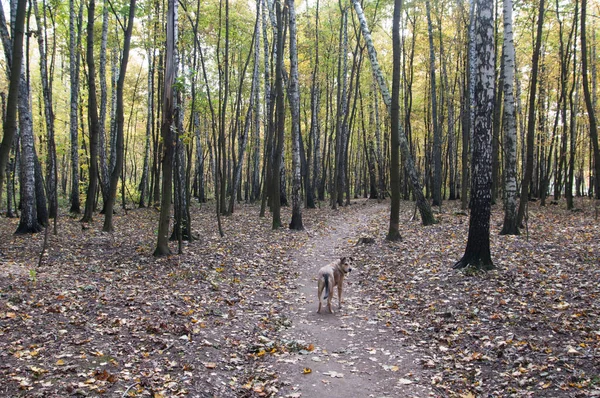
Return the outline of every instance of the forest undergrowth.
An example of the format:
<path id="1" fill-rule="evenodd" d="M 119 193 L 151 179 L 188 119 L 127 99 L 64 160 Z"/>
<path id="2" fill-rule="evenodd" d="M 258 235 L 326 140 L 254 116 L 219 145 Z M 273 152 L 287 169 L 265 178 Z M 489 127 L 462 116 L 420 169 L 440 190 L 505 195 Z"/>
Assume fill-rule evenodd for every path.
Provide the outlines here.
<path id="1" fill-rule="evenodd" d="M 193 205 L 193 230 L 200 239 L 183 245 L 184 254 L 154 259 L 158 213 L 155 209 L 138 209 L 115 215 L 115 234 L 102 233 L 100 217 L 83 228 L 77 219 L 64 214 L 58 220 L 59 235 L 48 234 L 48 249 L 37 266 L 45 235 L 13 235 L 18 220 L 0 218 L 0 396 L 56 397 L 69 396 L 280 396 L 289 380 L 276 364 L 280 358 L 314 350 L 312 343 L 282 339 L 282 333 L 293 326 L 287 310 L 298 283 L 291 256 L 306 243 L 335 225 L 341 213 L 347 221 L 367 206 L 378 206 L 369 223 L 354 225 L 355 235 L 348 237 L 349 246 L 362 237 L 374 237 L 374 244 L 352 246 L 348 254 L 354 256 L 357 270 L 347 289 L 359 289 L 364 296 L 360 310 L 402 339 L 401 349 L 411 353 L 420 376 L 412 380 L 391 363 L 381 367 L 381 377 L 400 378 L 407 382 L 426 385 L 433 396 L 449 397 L 501 396 L 570 397 L 600 396 L 600 223 L 591 200 L 577 199 L 578 212 L 566 211 L 564 203 L 542 207 L 536 201 L 529 204 L 528 236 L 499 236 L 503 215 L 501 204 L 493 207 L 491 245 L 496 270 L 485 273 L 459 272 L 451 267 L 464 254 L 469 218 L 459 211 L 459 202 L 445 202 L 436 225 L 425 227 L 411 218 L 415 205 L 404 201 L 401 210 L 401 242 L 385 242 L 390 204 L 359 200 L 336 211 L 326 208 L 303 211 L 305 231 L 271 230 L 271 218 L 258 218 L 258 206 L 240 204 L 233 215 L 222 218 L 225 238 L 219 237 L 212 205 Z M 285 208 L 282 219 L 290 219 L 290 209 Z"/>

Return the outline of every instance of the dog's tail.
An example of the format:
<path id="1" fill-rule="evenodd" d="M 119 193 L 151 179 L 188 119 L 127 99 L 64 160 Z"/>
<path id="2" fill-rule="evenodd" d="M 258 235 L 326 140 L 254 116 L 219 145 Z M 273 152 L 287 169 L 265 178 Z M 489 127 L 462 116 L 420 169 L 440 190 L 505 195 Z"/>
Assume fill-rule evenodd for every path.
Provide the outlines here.
<path id="1" fill-rule="evenodd" d="M 323 275 L 325 282 L 325 292 L 324 299 L 327 299 L 329 294 L 329 276 L 330 275 L 326 274 L 324 275 Z"/>

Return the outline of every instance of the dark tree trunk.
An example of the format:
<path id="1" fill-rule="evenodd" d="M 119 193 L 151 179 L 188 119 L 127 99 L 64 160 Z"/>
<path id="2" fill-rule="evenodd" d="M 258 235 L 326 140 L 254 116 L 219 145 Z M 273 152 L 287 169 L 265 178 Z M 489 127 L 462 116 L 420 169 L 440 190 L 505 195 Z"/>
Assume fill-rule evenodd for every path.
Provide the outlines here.
<path id="1" fill-rule="evenodd" d="M 476 46 L 477 65 L 475 77 L 475 111 L 473 139 L 473 157 L 471 195 L 471 210 L 468 239 L 464 256 L 455 264 L 453 268 L 463 268 L 469 266 L 479 269 L 489 270 L 495 268 L 491 259 L 489 234 L 491 209 L 491 188 L 492 172 L 491 168 L 492 148 L 492 117 L 494 105 L 494 52 L 492 3 L 486 0 L 477 0 L 477 22 L 475 48 Z"/>
<path id="2" fill-rule="evenodd" d="M 523 222 L 525 211 L 529 198 L 529 187 L 532 180 L 533 171 L 534 153 L 535 121 L 535 109 L 539 61 L 540 50 L 542 37 L 542 33 L 544 13 L 544 0 L 540 0 L 539 7 L 536 39 L 532 62 L 531 84 L 529 102 L 529 110 L 527 132 L 526 166 L 521 186 L 521 193 L 518 213 L 517 218 L 517 223 L 519 226 Z"/>
<path id="3" fill-rule="evenodd" d="M 164 143 L 163 147 L 162 170 L 163 172 L 161 206 L 158 233 L 157 246 L 154 252 L 154 256 L 160 256 L 172 254 L 168 244 L 169 238 L 169 223 L 171 211 L 171 204 L 173 176 L 173 162 L 175 147 L 174 134 L 172 130 L 173 120 L 174 100 L 173 85 L 175 81 L 175 61 L 174 56 L 176 40 L 175 34 L 177 19 L 176 4 L 176 0 L 169 0 L 167 14 L 165 70 L 162 109 L 161 135 Z"/>
<path id="4" fill-rule="evenodd" d="M 88 69 L 88 106 L 90 141 L 90 158 L 89 181 L 85 206 L 84 215 L 81 222 L 92 222 L 95 201 L 98 183 L 98 149 L 99 127 L 99 122 L 97 106 L 94 54 L 94 24 L 95 0 L 90 0 L 88 8 L 87 37 L 87 50 L 86 57 Z"/>
<path id="5" fill-rule="evenodd" d="M 590 139 L 593 150 L 594 180 L 595 195 L 596 199 L 600 200 L 600 153 L 598 139 L 597 122 L 590 92 L 587 67 L 588 68 L 586 34 L 586 22 L 587 0 L 582 0 L 581 7 L 581 40 L 582 62 L 582 75 L 585 101 L 589 120 L 589 127 Z"/>
<path id="6" fill-rule="evenodd" d="M 123 50 L 117 83 L 116 96 L 116 153 L 114 170 L 112 170 L 110 178 L 110 189 L 105 208 L 105 217 L 103 231 L 111 233 L 114 229 L 112 221 L 114 205 L 116 199 L 117 187 L 119 179 L 123 168 L 124 146 L 124 111 L 123 98 L 124 84 L 128 61 L 135 12 L 136 0 L 130 0 L 128 20 L 124 38 Z"/>
<path id="7" fill-rule="evenodd" d="M 23 60 L 23 51 L 24 29 L 26 10 L 26 0 L 19 0 L 17 5 L 16 14 L 16 21 L 13 30 L 13 42 L 10 48 L 6 48 L 11 44 L 4 41 L 4 50 L 5 54 L 10 54 L 10 58 L 7 62 L 10 69 L 10 76 L 6 109 L 3 126 L 3 138 L 0 147 L 0 199 L 5 177 L 5 172 L 17 127 L 17 111 L 21 78 L 21 72 Z M 0 5 L 0 13 L 2 13 L 2 29 L 7 31 L 3 8 Z"/>

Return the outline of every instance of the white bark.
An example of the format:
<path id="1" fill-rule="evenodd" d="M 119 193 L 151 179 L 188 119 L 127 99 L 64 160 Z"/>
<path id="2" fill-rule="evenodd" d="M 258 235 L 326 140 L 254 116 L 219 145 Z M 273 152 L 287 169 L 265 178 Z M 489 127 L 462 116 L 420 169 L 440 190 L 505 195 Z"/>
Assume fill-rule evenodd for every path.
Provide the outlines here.
<path id="1" fill-rule="evenodd" d="M 294 0 L 287 0 L 289 15 L 290 56 L 290 66 L 289 95 L 291 108 L 292 128 L 292 171 L 293 175 L 292 196 L 292 221 L 289 228 L 296 229 L 303 229 L 302 224 L 301 175 L 300 148 L 300 95 L 298 73 L 297 33 L 295 7 Z"/>

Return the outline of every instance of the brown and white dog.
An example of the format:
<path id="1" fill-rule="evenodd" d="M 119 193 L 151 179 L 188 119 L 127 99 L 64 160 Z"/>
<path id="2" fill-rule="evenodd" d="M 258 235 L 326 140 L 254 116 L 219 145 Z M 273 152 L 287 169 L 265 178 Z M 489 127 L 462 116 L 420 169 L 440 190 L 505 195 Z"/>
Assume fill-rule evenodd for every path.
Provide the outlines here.
<path id="1" fill-rule="evenodd" d="M 347 273 L 351 272 L 352 268 L 351 267 L 353 261 L 353 257 L 342 257 L 342 258 L 319 269 L 318 274 L 318 294 L 319 302 L 318 313 L 320 313 L 322 305 L 321 296 L 322 293 L 325 288 L 325 294 L 323 298 L 327 300 L 327 306 L 330 313 L 333 313 L 331 306 L 332 295 L 333 297 L 332 290 L 336 285 L 338 289 L 338 308 L 341 308 L 343 283 L 344 278 Z"/>

